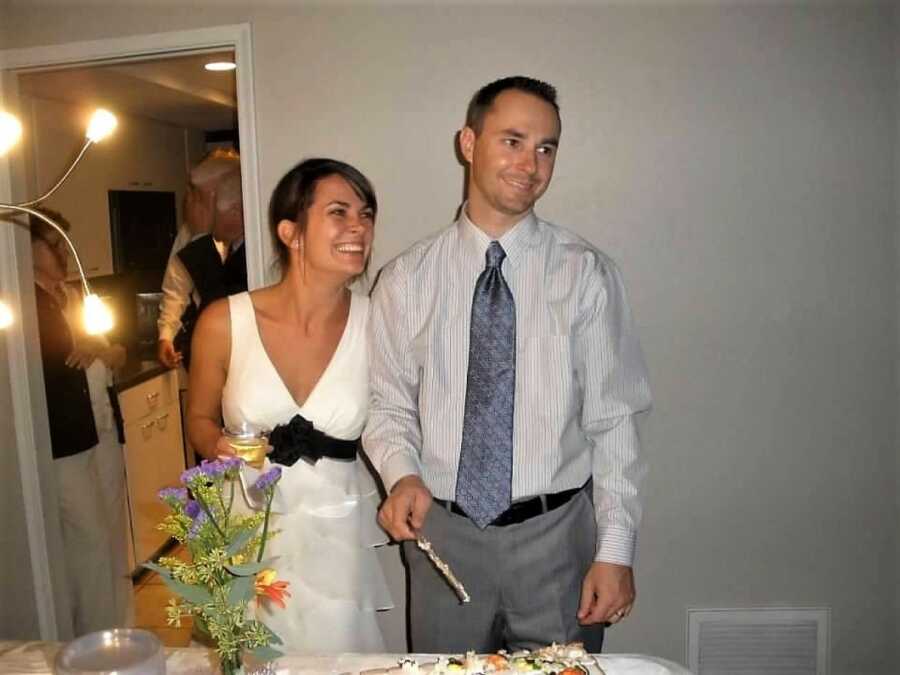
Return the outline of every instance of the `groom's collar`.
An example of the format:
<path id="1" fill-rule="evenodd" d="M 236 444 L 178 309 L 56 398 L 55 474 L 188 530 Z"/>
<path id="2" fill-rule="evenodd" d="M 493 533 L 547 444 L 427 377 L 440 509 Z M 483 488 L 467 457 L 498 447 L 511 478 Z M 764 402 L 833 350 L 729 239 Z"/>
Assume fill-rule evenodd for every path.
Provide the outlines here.
<path id="1" fill-rule="evenodd" d="M 525 250 L 533 242 L 538 226 L 537 219 L 532 209 L 524 217 L 497 240 L 506 253 L 505 263 L 514 269 L 521 260 Z M 479 271 L 485 267 L 485 256 L 488 246 L 493 239 L 470 220 L 467 213 L 467 204 L 463 204 L 457 224 L 459 235 L 463 248 L 466 252 L 466 260 L 473 262 Z"/>

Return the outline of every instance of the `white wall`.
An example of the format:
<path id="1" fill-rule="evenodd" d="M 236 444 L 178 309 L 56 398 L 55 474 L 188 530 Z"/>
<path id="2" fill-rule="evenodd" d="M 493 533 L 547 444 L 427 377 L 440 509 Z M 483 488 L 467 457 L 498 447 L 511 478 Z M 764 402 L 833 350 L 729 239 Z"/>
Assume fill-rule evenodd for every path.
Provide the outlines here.
<path id="1" fill-rule="evenodd" d="M 4 580 L 0 594 L 0 634 L 5 639 L 28 639 L 37 634 L 39 629 L 37 615 L 33 608 L 34 594 L 21 486 L 18 480 L 13 480 L 19 475 L 19 465 L 15 443 L 6 441 L 0 448 L 0 461 L 11 478 L 4 481 L 0 496 L 0 509 L 4 526 L 0 530 L 0 548 L 4 553 L 0 558 L 0 579 Z M 12 410 L 6 343 L 4 339 L 0 344 L 0 410 Z M 5 415 L 0 418 L 0 438 L 13 439 L 15 432 L 12 415 Z"/>
<path id="2" fill-rule="evenodd" d="M 894 627 L 895 661 L 900 661 L 900 415 L 896 414 L 900 406 L 900 396 L 895 407 L 895 414 L 897 423 L 895 440 L 896 478 L 894 489 L 896 512 L 892 534 L 895 544 L 895 556 L 894 567 L 896 576 L 894 584 L 895 592 L 895 618 Z M 897 225 L 895 232 L 896 256 L 900 262 L 900 6 L 895 5 L 894 14 L 894 50 L 893 61 L 895 69 L 896 95 L 895 121 L 896 127 L 894 159 L 895 200 L 895 221 Z M 895 308 L 900 317 L 900 272 L 896 278 L 895 297 L 896 301 Z M 900 358 L 897 358 L 895 370 L 897 381 L 900 382 Z M 898 339 L 897 352 L 900 356 L 900 325 L 898 325 Z"/>
<path id="3" fill-rule="evenodd" d="M 71 234 L 88 277 L 114 274 L 108 190 L 149 190 L 175 193 L 176 211 L 180 212 L 190 164 L 187 154 L 188 138 L 194 146 L 202 133 L 143 117 L 117 112 L 117 132 L 92 148 L 64 186 L 44 203 L 47 207 L 59 211 L 71 224 Z M 66 169 L 84 140 L 84 133 L 93 110 L 60 101 L 22 96 L 22 103 L 30 113 L 24 134 L 33 155 L 33 166 L 29 176 L 29 195 L 38 195 L 54 184 Z M 71 277 L 77 277 L 75 261 L 69 259 Z"/>
<path id="4" fill-rule="evenodd" d="M 5 414 L 0 417 L 0 438 L 4 439 L 0 459 L 4 468 L 0 504 L 3 531 L 0 535 L 0 580 L 0 635 L 20 639 L 33 638 L 40 634 L 66 639 L 72 635 L 68 596 L 61 591 L 65 586 L 63 565 L 50 565 L 48 569 L 31 555 L 30 546 L 45 547 L 48 559 L 61 560 L 62 550 L 56 495 L 49 482 L 52 478 L 49 430 L 46 424 L 34 425 L 30 420 L 32 408 L 46 410 L 38 340 L 27 337 L 37 335 L 37 318 L 34 306 L 33 277 L 30 265 L 18 265 L 17 260 L 30 260 L 29 233 L 0 217 L 0 242 L 5 254 L 0 262 L 0 296 L 7 301 L 12 297 L 24 297 L 24 307 L 13 308 L 15 324 L 0 333 L 0 408 Z M 10 162 L 0 163 L 0 202 L 8 202 L 11 194 L 24 188 L 23 151 L 20 145 L 9 152 Z M 0 82 L 4 91 L 10 86 L 12 76 L 0 72 Z M 33 504 L 37 498 L 43 509 L 32 512 L 25 511 L 25 504 Z M 38 604 L 46 608 L 54 597 L 56 605 L 41 617 Z M 0 26 L 3 22 L 3 8 L 0 4 Z M 0 95 L 0 108 L 8 103 Z M 34 447 L 45 449 L 35 456 Z M 57 612 L 58 621 L 52 615 L 52 609 Z M 38 368 L 26 367 L 37 362 Z"/>
<path id="5" fill-rule="evenodd" d="M 540 215 L 572 227 L 613 255 L 624 270 L 650 366 L 656 404 L 644 436 L 652 465 L 637 568 L 639 606 L 627 622 L 609 632 L 608 650 L 652 653 L 682 660 L 685 608 L 790 604 L 832 607 L 833 674 L 893 673 L 891 650 L 896 618 L 890 598 L 896 586 L 897 361 L 896 134 L 895 34 L 888 5 L 598 5 L 512 4 L 305 4 L 272 3 L 250 10 L 228 2 L 161 3 L 139 2 L 46 3 L 9 0 L 5 41 L 15 47 L 252 21 L 262 195 L 268 195 L 280 174 L 303 156 L 322 153 L 351 160 L 372 177 L 381 198 L 376 264 L 450 220 L 462 190 L 452 143 L 470 93 L 489 78 L 521 72 L 549 79 L 560 88 L 564 129 L 555 182 L 539 206 Z"/>
<path id="6" fill-rule="evenodd" d="M 0 557 L 0 579 L 16 580 L 11 583 L 5 582 L 0 585 L 0 635 L 12 639 L 26 639 L 37 634 L 39 629 L 37 613 L 34 604 L 34 591 L 29 554 L 22 488 L 20 482 L 15 479 L 19 473 L 19 461 L 15 440 L 16 428 L 12 414 L 0 415 L 0 438 L 7 439 L 0 446 L 0 462 L 9 478 L 3 482 L 0 491 L 0 517 L 5 525 L 0 531 L 0 549 L 7 554 Z M 0 410 L 12 411 L 12 393 L 9 363 L 8 335 L 0 334 Z M 0 47 L 3 43 L 3 5 L 0 3 Z M 0 183 L 9 184 L 9 177 L 3 167 L 0 167 Z M 0 239 L 6 246 L 11 238 L 7 232 L 1 232 Z M 2 274 L 4 286 L 13 275 L 4 270 Z M 0 227 L 6 228 L 4 221 L 0 220 Z M 3 98 L 0 94 L 0 108 L 3 104 Z M 0 193 L 4 193 L 4 187 L 0 186 Z"/>

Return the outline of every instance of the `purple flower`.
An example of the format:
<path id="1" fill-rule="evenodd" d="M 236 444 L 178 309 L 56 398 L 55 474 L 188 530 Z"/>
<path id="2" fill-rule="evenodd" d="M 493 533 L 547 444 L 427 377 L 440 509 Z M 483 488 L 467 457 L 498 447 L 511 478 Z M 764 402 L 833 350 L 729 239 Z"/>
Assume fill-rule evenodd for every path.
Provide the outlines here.
<path id="1" fill-rule="evenodd" d="M 282 470 L 278 465 L 270 469 L 259 476 L 253 486 L 254 489 L 262 491 L 271 488 L 281 477 Z"/>
<path id="2" fill-rule="evenodd" d="M 159 490 L 158 495 L 159 499 L 171 505 L 178 503 L 185 504 L 188 498 L 188 493 L 186 489 L 182 487 L 169 487 Z"/>
<path id="3" fill-rule="evenodd" d="M 219 461 L 224 467 L 226 473 L 232 474 L 240 469 L 243 463 L 243 462 L 238 456 L 228 456 L 220 459 Z"/>
<path id="4" fill-rule="evenodd" d="M 182 473 L 180 479 L 183 485 L 189 485 L 192 481 L 203 475 L 202 474 L 200 468 L 201 467 L 196 466 L 186 470 Z"/>
<path id="5" fill-rule="evenodd" d="M 220 460 L 211 461 L 207 460 L 203 460 L 199 468 L 200 472 L 209 479 L 215 479 L 223 475 L 226 471 L 226 465 Z"/>
<path id="6" fill-rule="evenodd" d="M 195 500 L 191 500 L 186 503 L 185 508 L 185 513 L 189 518 L 195 519 L 202 513 L 202 509 L 199 503 Z"/>
<path id="7" fill-rule="evenodd" d="M 233 463 L 229 461 L 216 460 L 212 461 L 208 460 L 203 460 L 199 466 L 192 467 L 181 474 L 181 480 L 184 485 L 189 485 L 194 481 L 201 479 L 205 481 L 213 481 L 222 476 L 233 467 Z"/>
<path id="8" fill-rule="evenodd" d="M 202 511 L 194 518 L 188 533 L 188 538 L 193 539 L 198 536 L 203 525 L 207 522 L 208 518 L 207 514 Z"/>

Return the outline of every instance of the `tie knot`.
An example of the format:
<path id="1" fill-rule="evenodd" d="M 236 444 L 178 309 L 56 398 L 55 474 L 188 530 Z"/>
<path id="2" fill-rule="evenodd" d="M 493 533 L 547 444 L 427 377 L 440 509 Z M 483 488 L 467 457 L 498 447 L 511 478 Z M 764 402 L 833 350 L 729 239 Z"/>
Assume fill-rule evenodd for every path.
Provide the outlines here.
<path id="1" fill-rule="evenodd" d="M 486 267 L 495 267 L 499 268 L 503 260 L 506 256 L 506 253 L 498 241 L 491 241 L 486 253 Z"/>

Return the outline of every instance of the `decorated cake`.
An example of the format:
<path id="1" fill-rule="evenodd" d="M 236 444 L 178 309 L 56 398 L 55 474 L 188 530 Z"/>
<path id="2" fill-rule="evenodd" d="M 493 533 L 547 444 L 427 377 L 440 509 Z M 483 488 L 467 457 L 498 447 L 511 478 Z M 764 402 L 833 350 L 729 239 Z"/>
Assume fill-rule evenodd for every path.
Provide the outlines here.
<path id="1" fill-rule="evenodd" d="M 503 651 L 491 654 L 481 655 L 471 652 L 459 657 L 438 657 L 434 661 L 420 662 L 412 657 L 402 658 L 395 667 L 360 671 L 360 675 L 520 675 L 524 674 L 565 675 L 604 675 L 603 671 L 596 662 L 584 649 L 582 643 L 554 644 L 532 651 L 524 650 L 511 653 Z"/>

